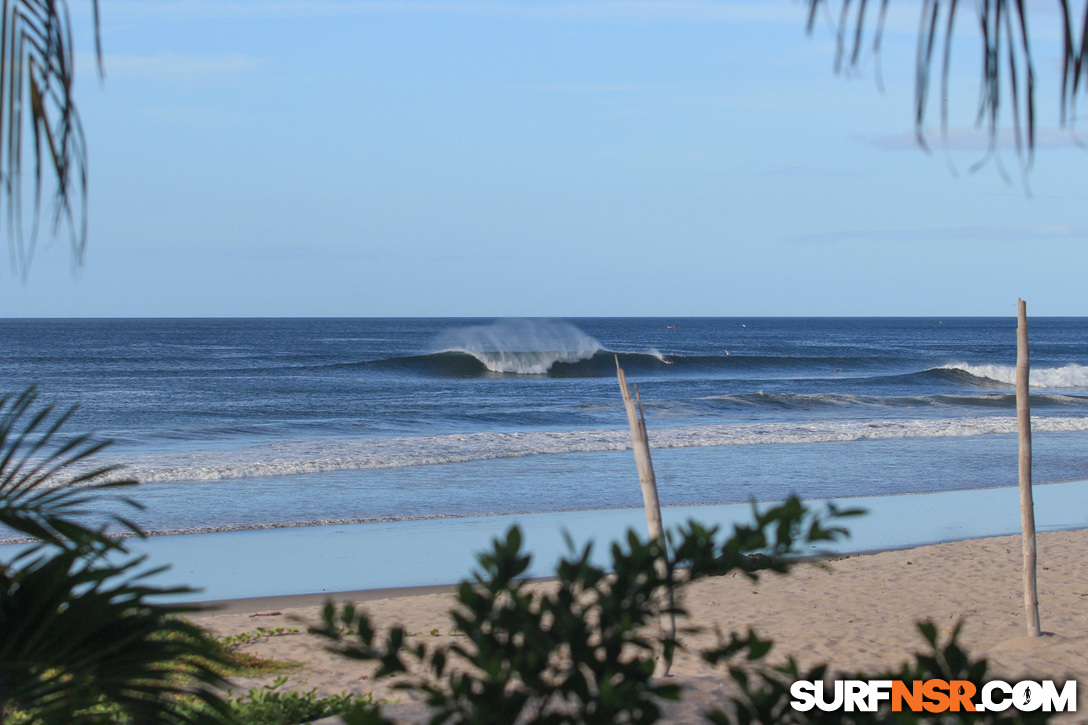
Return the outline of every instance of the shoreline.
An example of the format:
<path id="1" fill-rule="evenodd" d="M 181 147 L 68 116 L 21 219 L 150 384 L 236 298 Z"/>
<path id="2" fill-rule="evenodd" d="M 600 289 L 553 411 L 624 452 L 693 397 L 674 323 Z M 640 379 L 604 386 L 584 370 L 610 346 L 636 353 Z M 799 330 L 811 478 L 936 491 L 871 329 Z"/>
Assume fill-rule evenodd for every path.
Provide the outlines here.
<path id="1" fill-rule="evenodd" d="M 592 541 L 598 563 L 609 543 L 622 537 L 628 529 L 643 531 L 646 525 L 641 507 L 554 512 L 520 515 L 507 514 L 359 524 L 297 527 L 162 536 L 132 540 L 132 552 L 148 556 L 148 566 L 168 566 L 167 570 L 152 577 L 150 583 L 162 586 L 188 585 L 199 590 L 189 595 L 171 597 L 169 601 L 212 603 L 291 597 L 318 598 L 334 594 L 373 598 L 368 592 L 417 591 L 448 588 L 469 575 L 476 565 L 476 555 L 514 524 L 522 528 L 526 551 L 534 555 L 529 577 L 547 577 L 567 549 L 566 533 L 578 548 Z M 863 506 L 870 513 L 843 522 L 851 533 L 850 539 L 801 554 L 838 555 L 889 551 L 945 542 L 1009 535 L 1020 531 L 1018 487 L 1009 487 L 833 499 L 845 507 Z M 1035 485 L 1036 529 L 1040 532 L 1088 528 L 1088 480 Z M 726 530 L 751 520 L 751 504 L 663 506 L 665 525 L 671 529 L 691 519 Z M 823 500 L 806 500 L 808 504 L 822 508 Z"/>
<path id="2" fill-rule="evenodd" d="M 569 534 L 577 548 L 592 542 L 599 562 L 609 543 L 622 537 L 628 529 L 645 530 L 642 508 L 626 508 L 462 517 L 391 522 L 264 529 L 151 537 L 130 542 L 134 553 L 148 555 L 148 566 L 169 566 L 150 582 L 169 587 L 182 583 L 200 590 L 190 595 L 173 597 L 171 601 L 203 603 L 299 596 L 323 597 L 332 594 L 395 590 L 424 591 L 431 587 L 447 588 L 471 574 L 478 554 L 513 524 L 522 527 L 526 551 L 534 555 L 529 577 L 547 577 L 561 556 L 568 551 L 565 535 Z M 833 499 L 843 507 L 863 507 L 870 513 L 843 521 L 852 537 L 801 555 L 873 553 L 952 541 L 1009 535 L 1020 531 L 1018 487 L 1008 487 Z M 1036 528 L 1040 532 L 1088 528 L 1088 480 L 1035 485 Z M 751 521 L 751 504 L 663 506 L 665 525 L 671 529 L 691 519 L 729 531 L 734 524 Z M 807 500 L 806 504 L 822 509 L 823 500 Z"/>
<path id="3" fill-rule="evenodd" d="M 476 563 L 476 555 L 512 525 L 521 526 L 527 551 L 534 555 L 529 577 L 548 576 L 567 549 L 567 533 L 577 548 L 594 541 L 596 556 L 601 557 L 609 542 L 620 539 L 630 527 L 643 532 L 646 523 L 642 509 L 599 510 L 295 528 L 157 537 L 134 542 L 133 551 L 149 554 L 149 563 L 174 565 L 157 580 L 164 583 L 182 581 L 204 590 L 180 601 L 213 601 L 410 587 L 451 585 L 469 575 Z M 844 521 L 852 536 L 843 542 L 807 552 L 840 554 L 881 551 L 949 541 L 1006 535 L 1020 531 L 1019 494 L 1016 487 L 839 499 L 844 505 L 868 508 L 869 514 Z M 1035 486 L 1036 527 L 1039 532 L 1088 527 L 1088 512 L 1081 504 L 1088 496 L 1088 480 Z M 751 519 L 751 504 L 663 506 L 666 527 L 675 527 L 691 519 L 726 530 Z"/>

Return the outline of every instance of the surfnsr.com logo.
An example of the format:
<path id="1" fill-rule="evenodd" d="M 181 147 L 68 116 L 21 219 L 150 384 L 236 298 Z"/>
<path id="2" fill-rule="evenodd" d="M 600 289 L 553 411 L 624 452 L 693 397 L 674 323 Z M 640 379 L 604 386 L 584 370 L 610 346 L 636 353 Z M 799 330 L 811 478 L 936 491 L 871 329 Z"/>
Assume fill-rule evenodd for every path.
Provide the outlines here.
<path id="1" fill-rule="evenodd" d="M 804 712 L 817 708 L 822 711 L 875 712 L 888 702 L 893 713 L 902 711 L 935 713 L 952 712 L 1003 712 L 1011 707 L 1022 712 L 1076 712 L 1076 680 L 1067 681 L 1060 687 L 1052 680 L 1008 682 L 993 680 L 978 688 L 974 683 L 964 680 L 928 679 L 909 682 L 889 680 L 838 680 L 831 682 L 800 680 L 793 683 L 790 689 L 792 709 Z"/>

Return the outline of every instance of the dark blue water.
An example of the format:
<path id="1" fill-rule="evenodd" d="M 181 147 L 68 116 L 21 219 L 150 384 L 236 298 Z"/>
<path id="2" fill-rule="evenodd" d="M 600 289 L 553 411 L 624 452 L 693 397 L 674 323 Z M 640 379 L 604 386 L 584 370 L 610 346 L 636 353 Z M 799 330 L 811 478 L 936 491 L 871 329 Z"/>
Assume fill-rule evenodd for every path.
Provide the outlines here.
<path id="1" fill-rule="evenodd" d="M 0 320 L 0 378 L 6 391 L 37 383 L 47 399 L 81 406 L 71 432 L 92 430 L 117 442 L 99 461 L 125 463 L 144 483 L 137 496 L 150 505 L 141 523 L 155 531 L 232 528 L 319 522 L 618 507 L 640 503 L 615 374 L 615 355 L 642 393 L 665 503 L 708 503 L 778 498 L 791 490 L 817 497 L 988 487 L 1015 483 L 1014 318 L 694 319 L 467 320 L 463 319 Z M 1031 320 L 1036 481 L 1088 479 L 1088 319 L 1058 318 Z"/>

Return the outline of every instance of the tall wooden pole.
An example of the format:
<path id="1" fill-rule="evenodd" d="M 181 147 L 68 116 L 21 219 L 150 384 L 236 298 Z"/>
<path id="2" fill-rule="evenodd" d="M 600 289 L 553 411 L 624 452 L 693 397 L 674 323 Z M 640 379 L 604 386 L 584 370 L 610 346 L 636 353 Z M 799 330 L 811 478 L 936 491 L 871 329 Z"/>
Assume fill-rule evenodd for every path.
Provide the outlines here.
<path id="1" fill-rule="evenodd" d="M 656 484 L 644 418 L 642 414 L 640 398 L 637 405 L 627 385 L 624 372 L 616 355 L 617 373 L 629 423 L 633 448 L 642 491 L 647 522 L 650 537 L 658 540 L 664 551 L 665 545 L 663 526 Z M 637 385 L 634 393 L 638 395 Z"/>
<path id="2" fill-rule="evenodd" d="M 1019 437 L 1019 486 L 1022 529 L 1024 604 L 1029 637 L 1039 637 L 1041 632 L 1039 616 L 1036 571 L 1037 555 L 1032 486 L 1032 469 L 1031 430 L 1029 392 L 1029 355 L 1026 304 L 1023 300 L 1018 300 L 1016 387 L 1017 414 Z"/>
<path id="3" fill-rule="evenodd" d="M 617 374 L 629 422 L 633 449 L 642 491 L 649 536 L 659 542 L 662 555 L 655 563 L 659 576 L 667 577 L 667 548 L 654 473 L 645 422 L 637 386 L 633 398 L 627 384 L 624 372 L 616 355 Z M 671 640 L 676 638 L 675 602 L 675 591 L 670 579 L 666 586 L 666 605 L 670 614 L 661 618 L 661 625 Z M 655 675 L 662 677 L 667 676 L 671 667 L 671 648 L 656 652 Z"/>

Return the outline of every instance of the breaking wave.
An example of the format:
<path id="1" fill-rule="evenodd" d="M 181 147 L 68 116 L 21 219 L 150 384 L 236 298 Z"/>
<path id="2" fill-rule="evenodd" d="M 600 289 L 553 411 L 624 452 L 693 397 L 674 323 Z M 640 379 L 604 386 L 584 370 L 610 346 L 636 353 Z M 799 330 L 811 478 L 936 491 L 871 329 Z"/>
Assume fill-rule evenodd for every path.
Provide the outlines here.
<path id="1" fill-rule="evenodd" d="M 408 370 L 441 377 L 481 377 L 491 375 L 516 375 L 562 377 L 597 377 L 616 376 L 615 357 L 619 357 L 621 363 L 629 372 L 652 373 L 673 364 L 667 357 L 652 353 L 616 353 L 605 350 L 598 351 L 585 358 L 573 359 L 563 351 L 504 351 L 496 353 L 451 350 L 423 355 L 387 359 L 379 362 L 380 366 Z"/>
<path id="2" fill-rule="evenodd" d="M 498 321 L 489 325 L 470 326 L 446 332 L 436 340 L 437 353 L 459 353 L 473 357 L 490 372 L 535 375 L 547 374 L 556 363 L 571 364 L 592 358 L 605 349 L 598 341 L 565 321 L 512 319 Z"/>
<path id="3" fill-rule="evenodd" d="M 630 446 L 629 430 L 518 431 L 513 433 L 490 432 L 377 439 L 328 439 L 280 442 L 230 451 L 206 450 L 126 456 L 123 474 L 145 482 L 200 481 L 286 476 L 350 470 L 380 469 L 501 459 L 537 455 L 624 450 Z M 650 441 L 653 448 L 683 448 L 708 446 L 796 444 L 877 439 L 954 437 L 1015 433 L 1017 420 L 1012 416 L 979 416 L 948 418 L 777 422 L 686 426 L 651 430 Z M 1033 416 L 1032 427 L 1037 432 L 1088 431 L 1088 416 Z"/>
<path id="4" fill-rule="evenodd" d="M 443 377 L 478 377 L 490 375 L 511 375 L 565 377 L 596 377 L 615 375 L 615 355 L 619 357 L 622 364 L 636 372 L 651 372 L 673 363 L 668 357 L 653 349 L 642 352 L 618 352 L 607 350 L 600 342 L 571 324 L 563 321 L 514 319 L 455 329 L 442 334 L 434 341 L 434 351 L 425 354 L 391 358 L 358 365 L 374 365 L 393 370 L 402 370 Z"/>
<path id="5" fill-rule="evenodd" d="M 1036 368 L 1030 370 L 1029 380 L 1031 387 L 1049 389 L 1071 389 L 1088 388 L 1088 366 L 1069 364 L 1058 368 Z M 1016 366 L 1006 365 L 974 365 L 966 363 L 954 363 L 943 366 L 938 370 L 960 371 L 975 378 L 1011 386 L 1016 384 Z"/>

